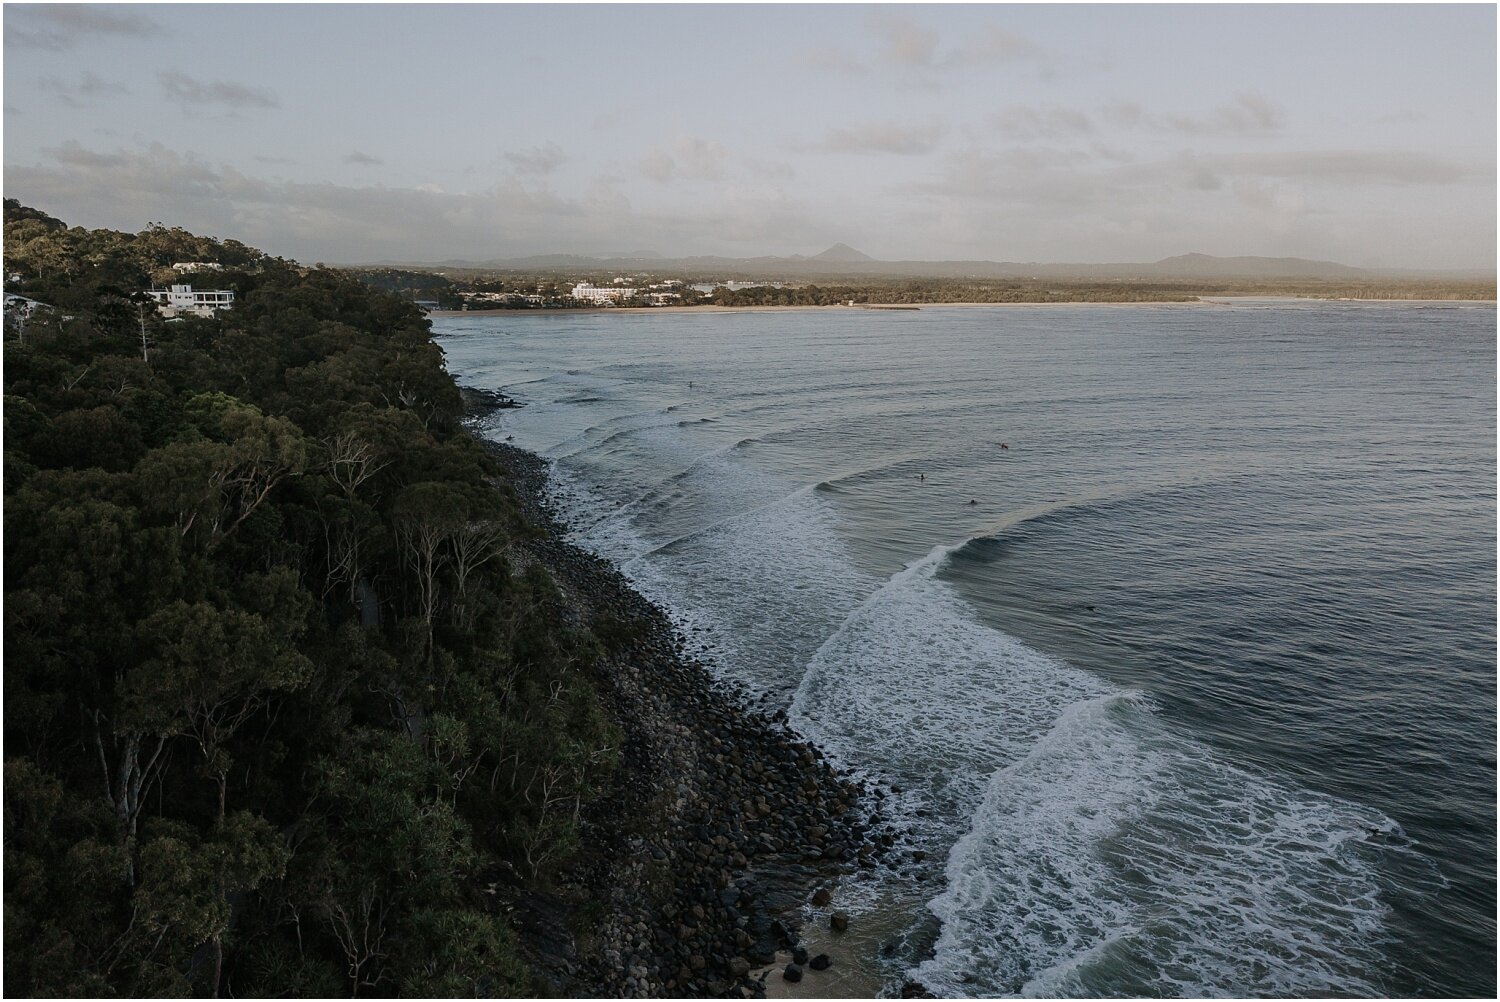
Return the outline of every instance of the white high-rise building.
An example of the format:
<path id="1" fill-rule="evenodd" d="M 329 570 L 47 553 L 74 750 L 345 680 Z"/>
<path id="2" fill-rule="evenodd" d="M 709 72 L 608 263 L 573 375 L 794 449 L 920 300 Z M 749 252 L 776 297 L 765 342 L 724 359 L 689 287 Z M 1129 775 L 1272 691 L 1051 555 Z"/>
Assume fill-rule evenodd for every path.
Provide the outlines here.
<path id="1" fill-rule="evenodd" d="M 635 296 L 638 291 L 634 288 L 618 286 L 600 287 L 585 282 L 575 285 L 571 292 L 571 297 L 577 300 L 596 303 L 615 303 Z"/>

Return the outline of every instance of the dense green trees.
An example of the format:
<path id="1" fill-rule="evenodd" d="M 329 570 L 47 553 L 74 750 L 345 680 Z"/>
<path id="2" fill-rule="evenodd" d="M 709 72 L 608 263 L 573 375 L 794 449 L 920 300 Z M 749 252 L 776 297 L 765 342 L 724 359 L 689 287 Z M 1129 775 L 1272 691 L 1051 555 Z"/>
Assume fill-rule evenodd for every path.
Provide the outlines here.
<path id="1" fill-rule="evenodd" d="M 617 743 L 588 678 L 597 643 L 558 624 L 556 590 L 541 570 L 511 574 L 505 549 L 526 527 L 484 450 L 460 428 L 462 401 L 416 308 L 332 270 L 302 268 L 239 246 L 156 226 L 139 235 L 81 230 L 7 201 L 4 263 L 25 294 L 55 306 L 5 341 L 5 991 L 16 995 L 506 994 L 531 987 L 508 926 L 482 888 L 496 879 L 541 880 L 570 847 L 580 806 L 609 772 Z M 216 278 L 238 292 L 236 310 L 216 318 L 165 322 L 132 306 L 129 295 L 177 260 L 221 262 Z"/>

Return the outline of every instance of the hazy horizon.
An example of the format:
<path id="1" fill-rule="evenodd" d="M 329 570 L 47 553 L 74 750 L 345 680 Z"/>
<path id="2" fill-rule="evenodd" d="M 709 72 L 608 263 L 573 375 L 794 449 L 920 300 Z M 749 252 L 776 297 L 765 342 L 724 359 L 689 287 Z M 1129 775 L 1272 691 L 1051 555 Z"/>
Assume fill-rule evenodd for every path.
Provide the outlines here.
<path id="1" fill-rule="evenodd" d="M 1488 6 L 1197 7 L 951 6 L 809 7 L 5 5 L 5 194 L 79 225 L 136 231 L 157 220 L 306 261 L 483 261 L 539 255 L 811 256 L 841 242 L 882 261 L 1148 262 L 1178 255 L 1296 257 L 1373 269 L 1494 270 L 1496 242 L 1495 8 Z"/>
<path id="2" fill-rule="evenodd" d="M 732 258 L 721 255 L 669 255 L 643 248 L 638 252 L 605 252 L 594 254 L 537 253 L 497 256 L 487 259 L 453 257 L 440 259 L 406 259 L 395 257 L 355 260 L 327 260 L 323 264 L 345 267 L 439 267 L 460 268 L 535 261 L 545 264 L 552 259 L 574 258 L 581 262 L 609 265 L 623 262 L 631 265 L 659 261 L 669 264 L 724 260 L 749 263 L 782 261 L 806 267 L 819 262 L 821 254 L 769 254 Z M 885 259 L 866 255 L 862 260 L 835 258 L 823 259 L 829 274 L 867 266 L 995 264 L 1002 266 L 1087 269 L 1159 264 L 1177 259 L 1208 258 L 1219 263 L 1242 259 L 1260 261 L 1283 260 L 1348 267 L 1345 262 L 1316 260 L 1292 256 L 1232 255 L 1205 255 L 1200 252 L 1188 251 L 1148 261 L 1001 261 L 986 259 L 933 259 L 919 258 Z M 1388 272 L 1429 274 L 1434 277 L 1487 275 L 1492 268 L 1445 268 L 1427 269 L 1390 266 Z M 877 273 L 884 277 L 903 277 L 888 268 Z M 1371 276 L 1378 276 L 1383 269 L 1370 268 Z"/>

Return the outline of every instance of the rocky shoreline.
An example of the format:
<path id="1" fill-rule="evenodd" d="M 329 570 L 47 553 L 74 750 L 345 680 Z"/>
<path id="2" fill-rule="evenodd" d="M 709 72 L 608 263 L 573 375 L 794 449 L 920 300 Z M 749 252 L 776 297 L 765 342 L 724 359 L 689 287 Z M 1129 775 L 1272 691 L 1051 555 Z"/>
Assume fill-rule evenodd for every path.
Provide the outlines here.
<path id="1" fill-rule="evenodd" d="M 606 647 L 593 681 L 624 740 L 609 792 L 586 806 L 580 818 L 581 845 L 546 888 L 513 886 L 503 895 L 527 957 L 549 994 L 594 997 L 759 997 L 765 989 L 749 972 L 778 963 L 771 977 L 800 980 L 805 967 L 780 967 L 777 954 L 795 950 L 806 904 L 827 904 L 827 890 L 844 872 L 877 866 L 894 839 L 879 818 L 879 793 L 840 773 L 787 727 L 784 713 L 754 713 L 690 656 L 665 613 L 635 592 L 612 565 L 564 541 L 565 530 L 546 503 L 547 463 L 529 452 L 486 440 L 537 533 L 512 545 L 514 570 L 538 563 L 560 587 L 559 622 L 588 627 Z M 804 958 L 809 982 L 828 966 L 824 958 Z M 849 923 L 846 914 L 827 918 L 835 930 Z M 485 401 L 465 391 L 482 413 Z"/>

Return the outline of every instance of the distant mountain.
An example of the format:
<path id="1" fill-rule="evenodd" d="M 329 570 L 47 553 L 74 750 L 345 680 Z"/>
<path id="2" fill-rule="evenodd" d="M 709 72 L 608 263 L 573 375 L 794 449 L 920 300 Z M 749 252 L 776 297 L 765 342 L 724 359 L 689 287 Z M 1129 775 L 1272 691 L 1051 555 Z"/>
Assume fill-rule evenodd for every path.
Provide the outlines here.
<path id="1" fill-rule="evenodd" d="M 876 277 L 899 278 L 963 278 L 986 280 L 1210 281 L 1335 280 L 1399 276 L 1414 278 L 1452 277 L 1459 273 L 1427 272 L 1405 269 L 1361 269 L 1337 263 L 1290 257 L 1219 257 L 1195 252 L 1150 262 L 1126 263 L 1065 263 L 973 261 L 894 261 L 874 259 L 841 242 L 814 256 L 768 256 L 741 258 L 720 256 L 666 257 L 647 251 L 618 256 L 553 254 L 487 261 L 385 262 L 381 265 L 420 270 L 512 271 L 593 277 L 627 274 L 673 275 L 696 280 L 742 280 L 837 281 Z M 1474 278 L 1494 277 L 1475 272 Z"/>
<path id="2" fill-rule="evenodd" d="M 1219 257 L 1198 253 L 1192 253 L 1161 259 L 1151 267 L 1164 276 L 1230 278 L 1310 278 L 1351 277 L 1366 274 L 1365 270 L 1331 262 L 1285 257 L 1257 257 L 1253 256 Z"/>
<path id="3" fill-rule="evenodd" d="M 875 259 L 843 243 L 839 242 L 821 253 L 814 255 L 806 260 L 834 263 L 846 263 L 873 262 Z"/>

